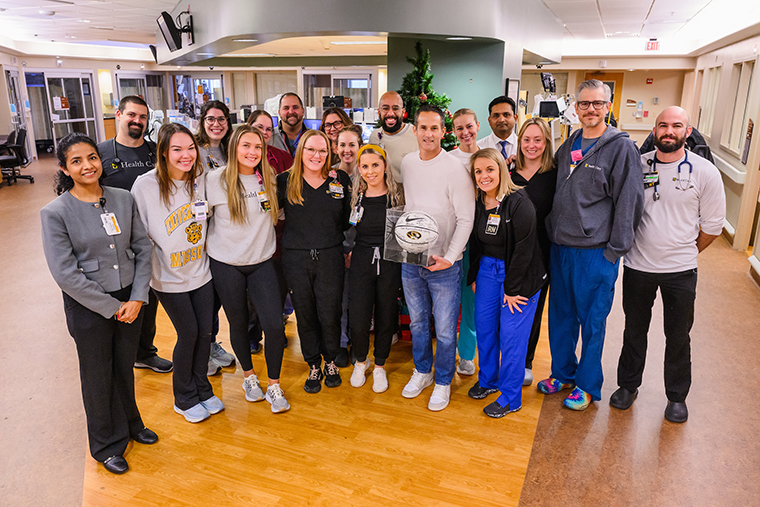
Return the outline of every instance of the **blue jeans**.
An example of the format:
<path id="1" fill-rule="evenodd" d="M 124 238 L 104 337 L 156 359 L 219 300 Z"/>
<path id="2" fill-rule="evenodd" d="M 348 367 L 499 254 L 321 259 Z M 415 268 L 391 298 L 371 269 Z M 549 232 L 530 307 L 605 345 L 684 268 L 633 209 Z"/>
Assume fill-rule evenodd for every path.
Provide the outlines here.
<path id="1" fill-rule="evenodd" d="M 478 379 L 481 387 L 500 390 L 499 405 L 515 410 L 521 407 L 522 384 L 525 372 L 524 367 L 532 325 L 541 291 L 529 298 L 527 306 L 520 305 L 521 313 L 517 311 L 513 314 L 507 305 L 503 304 L 504 298 L 505 262 L 499 259 L 482 256 L 476 281 L 475 304 L 475 323 L 478 339 L 479 364 L 480 368 Z"/>
<path id="2" fill-rule="evenodd" d="M 600 400 L 603 375 L 601 360 L 606 328 L 606 321 L 611 309 L 614 297 L 614 289 L 619 269 L 619 260 L 613 264 L 603 257 L 604 249 L 582 249 L 552 244 L 550 260 L 552 287 L 549 293 L 549 338 L 552 360 L 551 376 L 561 382 L 574 384 L 591 396 L 593 400 Z M 581 356 L 579 361 L 575 353 L 580 332 L 582 337 Z"/>
<path id="3" fill-rule="evenodd" d="M 462 272 L 462 261 L 457 261 L 448 269 L 432 272 L 421 266 L 402 264 L 402 282 L 411 322 L 410 326 L 412 335 L 414 364 L 417 371 L 421 373 L 431 373 L 433 365 L 433 350 L 430 329 L 431 313 L 435 319 L 435 326 L 437 341 L 437 352 L 435 356 L 435 383 L 441 385 L 450 385 L 455 371 L 457 338 L 456 332 L 460 303 L 460 288 Z"/>

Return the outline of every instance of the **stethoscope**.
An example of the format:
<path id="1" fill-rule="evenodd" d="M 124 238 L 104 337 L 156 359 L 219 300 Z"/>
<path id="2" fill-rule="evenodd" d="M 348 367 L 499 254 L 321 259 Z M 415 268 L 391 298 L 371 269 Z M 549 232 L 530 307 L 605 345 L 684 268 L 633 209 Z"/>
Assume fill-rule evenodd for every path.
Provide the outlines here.
<path id="1" fill-rule="evenodd" d="M 118 170 L 121 163 L 121 161 L 118 155 L 117 148 L 117 144 L 114 137 L 112 139 L 112 143 L 114 155 L 114 158 L 112 162 L 112 167 L 114 170 Z M 155 165 L 155 161 L 156 155 L 154 151 L 149 142 L 145 141 L 147 144 L 149 152 L 150 162 Z"/>
<path id="2" fill-rule="evenodd" d="M 684 160 L 680 162 L 677 168 L 677 178 L 678 184 L 677 188 L 682 191 L 686 191 L 690 188 L 693 169 L 693 165 L 688 160 L 688 154 L 687 150 L 684 150 Z M 681 173 L 681 168 L 685 163 L 689 169 L 689 173 L 685 189 L 683 183 L 680 177 Z M 653 200 L 657 201 L 661 198 L 658 189 L 659 181 L 653 185 L 654 189 Z M 652 172 L 656 172 L 656 165 L 657 161 L 656 156 L 652 159 L 650 159 L 650 164 L 652 167 Z"/>

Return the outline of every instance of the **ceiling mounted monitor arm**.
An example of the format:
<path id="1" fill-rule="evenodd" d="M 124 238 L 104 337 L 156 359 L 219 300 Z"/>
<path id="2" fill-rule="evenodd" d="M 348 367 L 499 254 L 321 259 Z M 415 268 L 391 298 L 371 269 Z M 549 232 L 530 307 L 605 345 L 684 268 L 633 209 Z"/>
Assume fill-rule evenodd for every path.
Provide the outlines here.
<path id="1" fill-rule="evenodd" d="M 178 14 L 176 18 L 176 24 L 180 32 L 189 34 L 189 41 L 188 45 L 194 45 L 194 37 L 192 16 L 189 11 L 183 11 Z M 183 26 L 181 19 L 183 15 L 187 16 L 185 24 Z"/>

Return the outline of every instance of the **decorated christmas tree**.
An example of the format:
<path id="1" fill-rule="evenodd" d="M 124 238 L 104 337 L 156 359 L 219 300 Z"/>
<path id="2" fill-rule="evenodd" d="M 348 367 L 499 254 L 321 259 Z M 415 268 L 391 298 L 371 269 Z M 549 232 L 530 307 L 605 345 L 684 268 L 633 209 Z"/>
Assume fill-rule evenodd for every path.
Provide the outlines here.
<path id="1" fill-rule="evenodd" d="M 450 151 L 457 145 L 457 140 L 453 132 L 452 116 L 447 107 L 452 101 L 447 95 L 437 93 L 433 90 L 432 83 L 434 75 L 431 71 L 429 50 L 423 50 L 421 42 L 417 41 L 415 45 L 416 58 L 407 57 L 407 61 L 415 67 L 403 79 L 401 89 L 397 90 L 403 99 L 405 108 L 409 116 L 404 120 L 408 123 L 413 123 L 415 114 L 420 105 L 425 103 L 436 106 L 443 110 L 445 114 L 445 132 L 441 144 L 445 150 Z"/>

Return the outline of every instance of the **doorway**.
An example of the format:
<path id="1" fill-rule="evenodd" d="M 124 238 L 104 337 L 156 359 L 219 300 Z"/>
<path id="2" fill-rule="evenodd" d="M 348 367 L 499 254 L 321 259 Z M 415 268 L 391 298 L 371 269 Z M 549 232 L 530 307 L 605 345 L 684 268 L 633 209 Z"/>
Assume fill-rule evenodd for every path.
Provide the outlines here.
<path id="1" fill-rule="evenodd" d="M 585 80 L 594 79 L 601 81 L 609 86 L 612 92 L 612 113 L 620 125 L 620 111 L 624 74 L 622 73 L 594 72 L 587 72 L 585 76 Z"/>

